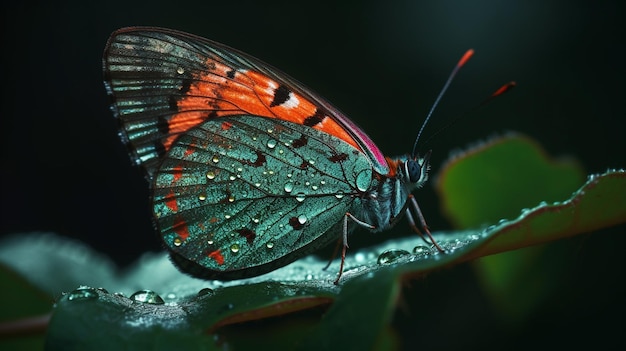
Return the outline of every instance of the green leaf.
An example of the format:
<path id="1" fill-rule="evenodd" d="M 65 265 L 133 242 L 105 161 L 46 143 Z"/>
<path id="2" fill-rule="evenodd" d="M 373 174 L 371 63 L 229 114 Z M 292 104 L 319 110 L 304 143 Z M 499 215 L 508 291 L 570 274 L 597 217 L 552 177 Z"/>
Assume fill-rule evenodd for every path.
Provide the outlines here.
<path id="1" fill-rule="evenodd" d="M 0 301 L 1 305 L 0 312 L 0 350 L 41 350 L 44 343 L 44 332 L 51 308 L 53 304 L 53 299 L 36 287 L 25 281 L 23 277 L 16 274 L 8 267 L 0 263 Z"/>
<path id="2" fill-rule="evenodd" d="M 442 211 L 457 228 L 471 228 L 496 222 L 503 218 L 515 218 L 521 209 L 536 206 L 540 201 L 549 202 L 564 200 L 583 183 L 584 173 L 578 164 L 570 159 L 555 160 L 547 156 L 544 150 L 534 141 L 527 137 L 517 134 L 510 134 L 503 137 L 495 138 L 470 148 L 454 157 L 444 165 L 436 182 L 436 188 L 442 201 Z"/>
<path id="3" fill-rule="evenodd" d="M 467 151 L 444 166 L 437 185 L 444 208 L 443 212 L 447 214 L 451 222 L 462 228 L 486 222 L 493 222 L 500 218 L 510 218 L 512 213 L 540 202 L 555 201 L 564 198 L 583 180 L 583 170 L 573 161 L 548 157 L 536 142 L 517 133 L 503 137 L 494 139 Z M 522 321 L 556 292 L 568 268 L 576 258 L 562 244 L 529 248 L 487 257 L 473 263 L 487 293 L 491 296 L 502 315 L 509 322 Z M 599 228 L 595 224 L 603 223 L 605 217 L 619 218 L 619 214 L 611 213 L 622 209 L 624 197 L 618 188 L 614 188 L 615 198 L 607 198 L 600 202 L 592 203 L 586 208 L 577 207 L 578 215 L 571 217 L 561 216 L 557 219 L 544 216 L 543 221 L 536 221 L 536 227 L 530 229 L 530 233 L 539 234 L 543 231 L 555 231 L 560 227 L 565 233 L 586 232 Z M 613 225 L 610 221 L 602 225 Z"/>

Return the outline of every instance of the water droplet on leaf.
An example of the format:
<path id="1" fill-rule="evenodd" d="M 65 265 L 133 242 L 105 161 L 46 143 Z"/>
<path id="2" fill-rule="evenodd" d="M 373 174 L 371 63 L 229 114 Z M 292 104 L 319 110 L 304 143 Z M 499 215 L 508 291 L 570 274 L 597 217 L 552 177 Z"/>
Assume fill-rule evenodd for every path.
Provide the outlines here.
<path id="1" fill-rule="evenodd" d="M 159 304 L 164 304 L 164 300 L 155 292 L 151 290 L 141 290 L 136 292 L 130 296 L 130 299 L 138 302 L 152 304 L 161 305 Z"/>
<path id="2" fill-rule="evenodd" d="M 90 300 L 96 299 L 98 298 L 98 294 L 96 290 L 96 289 L 86 286 L 79 286 L 78 288 L 67 294 L 67 298 L 69 301 Z"/>
<path id="3" fill-rule="evenodd" d="M 408 251 L 400 249 L 389 249 L 380 254 L 377 260 L 378 265 L 379 264 L 390 264 L 394 262 L 401 257 L 411 254 Z"/>
<path id="4" fill-rule="evenodd" d="M 212 289 L 208 288 L 203 288 L 196 294 L 199 296 L 205 296 L 211 294 L 213 294 L 214 291 Z"/>
<path id="5" fill-rule="evenodd" d="M 413 248 L 413 253 L 416 254 L 420 255 L 421 254 L 430 254 L 430 252 L 431 252 L 429 247 L 422 245 L 418 245 Z"/>

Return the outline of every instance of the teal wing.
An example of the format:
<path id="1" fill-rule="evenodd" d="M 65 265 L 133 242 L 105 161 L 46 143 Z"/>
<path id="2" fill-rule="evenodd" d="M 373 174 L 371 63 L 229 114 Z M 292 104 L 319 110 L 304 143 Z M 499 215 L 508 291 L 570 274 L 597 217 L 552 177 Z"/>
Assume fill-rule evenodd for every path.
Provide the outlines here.
<path id="1" fill-rule="evenodd" d="M 179 137 L 165 156 L 154 179 L 153 208 L 162 237 L 174 260 L 181 268 L 194 276 L 211 279 L 237 279 L 261 274 L 290 263 L 305 254 L 338 238 L 340 223 L 352 204 L 368 187 L 372 180 L 372 165 L 363 153 L 344 141 L 331 135 L 306 126 L 286 121 L 256 116 L 241 115 L 206 121 Z"/>

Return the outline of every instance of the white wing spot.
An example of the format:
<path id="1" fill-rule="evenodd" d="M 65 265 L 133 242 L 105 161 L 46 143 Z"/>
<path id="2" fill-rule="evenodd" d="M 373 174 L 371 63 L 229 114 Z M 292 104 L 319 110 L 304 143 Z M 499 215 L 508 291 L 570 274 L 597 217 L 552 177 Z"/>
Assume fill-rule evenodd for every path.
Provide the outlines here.
<path id="1" fill-rule="evenodd" d="M 290 91 L 288 100 L 284 102 L 281 106 L 288 109 L 294 108 L 298 106 L 300 101 L 298 99 L 293 93 L 292 91 L 291 93 Z"/>
<path id="2" fill-rule="evenodd" d="M 265 89 L 265 93 L 266 93 L 270 96 L 274 96 L 274 93 L 277 88 L 278 88 L 277 84 L 273 81 L 269 81 L 268 83 L 268 87 Z"/>

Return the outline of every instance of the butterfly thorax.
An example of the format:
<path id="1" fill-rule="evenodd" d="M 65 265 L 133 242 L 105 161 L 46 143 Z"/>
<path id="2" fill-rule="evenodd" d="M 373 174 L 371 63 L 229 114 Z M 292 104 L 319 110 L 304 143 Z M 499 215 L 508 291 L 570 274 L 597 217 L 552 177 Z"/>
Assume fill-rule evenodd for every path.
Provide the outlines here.
<path id="1" fill-rule="evenodd" d="M 371 187 L 365 194 L 358 205 L 353 207 L 353 214 L 359 219 L 376 227 L 370 230 L 376 232 L 382 231 L 388 229 L 397 223 L 407 206 L 407 200 L 412 191 L 420 187 L 427 181 L 428 177 L 429 160 L 430 152 L 423 157 L 405 155 L 393 158 L 386 157 L 390 170 L 389 174 L 383 175 L 375 173 Z"/>

